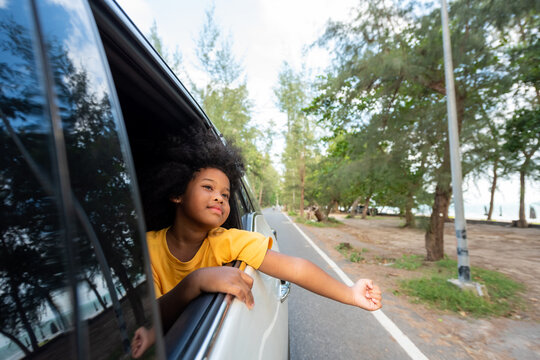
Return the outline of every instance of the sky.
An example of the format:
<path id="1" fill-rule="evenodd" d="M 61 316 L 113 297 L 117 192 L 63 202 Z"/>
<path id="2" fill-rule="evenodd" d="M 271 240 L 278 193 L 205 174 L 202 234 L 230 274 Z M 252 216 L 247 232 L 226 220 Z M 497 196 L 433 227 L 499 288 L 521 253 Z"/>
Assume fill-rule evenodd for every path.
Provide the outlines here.
<path id="1" fill-rule="evenodd" d="M 204 77 L 197 65 L 195 54 L 196 40 L 205 20 L 205 11 L 215 5 L 215 20 L 224 35 L 230 38 L 234 54 L 243 66 L 249 93 L 253 105 L 252 114 L 254 125 L 266 125 L 271 120 L 276 123 L 277 131 L 283 131 L 286 117 L 276 108 L 274 90 L 284 60 L 299 71 L 303 65 L 311 74 L 322 74 L 330 62 L 330 54 L 321 49 L 305 50 L 323 33 L 328 20 L 346 20 L 350 18 L 352 9 L 359 0 L 199 0 L 193 1 L 181 0 L 116 0 L 141 31 L 148 35 L 154 20 L 164 44 L 171 52 L 177 47 L 183 58 L 183 65 L 193 81 L 200 84 Z M 519 204 L 519 174 L 514 174 L 511 178 L 500 180 L 495 199 L 494 219 L 505 220 L 517 219 Z M 463 183 L 466 218 L 483 218 L 484 206 L 489 204 L 489 183 L 486 179 L 470 178 Z M 534 205 L 538 217 L 540 217 L 540 182 L 526 181 L 526 211 L 529 216 L 529 206 Z M 273 158 L 277 159 L 283 146 L 282 140 L 275 140 Z"/>
<path id="2" fill-rule="evenodd" d="M 357 0 L 218 0 L 177 1 L 167 0 L 119 0 L 118 2 L 143 33 L 148 34 L 154 20 L 157 24 L 159 34 L 168 48 L 174 49 L 177 45 L 184 59 L 184 65 L 195 82 L 201 79 L 197 66 L 195 55 L 195 43 L 205 19 L 205 11 L 215 4 L 215 19 L 224 36 L 230 36 L 234 53 L 244 67 L 249 93 L 253 103 L 253 118 L 256 123 L 264 123 L 272 119 L 280 125 L 285 123 L 284 115 L 276 109 L 273 90 L 276 85 L 279 71 L 283 61 L 288 61 L 295 69 L 300 69 L 303 64 L 309 64 L 309 68 L 322 70 L 328 64 L 329 56 L 323 50 L 315 50 L 303 55 L 303 49 L 318 38 L 324 30 L 328 19 L 346 19 Z"/>

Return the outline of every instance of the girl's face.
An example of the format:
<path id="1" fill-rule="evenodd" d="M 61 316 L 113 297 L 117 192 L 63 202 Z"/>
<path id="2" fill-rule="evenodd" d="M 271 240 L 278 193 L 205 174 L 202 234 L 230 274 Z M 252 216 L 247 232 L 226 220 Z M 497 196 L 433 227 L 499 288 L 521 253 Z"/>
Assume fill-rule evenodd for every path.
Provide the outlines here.
<path id="1" fill-rule="evenodd" d="M 208 230 L 221 226 L 229 216 L 230 210 L 229 200 L 230 196 L 230 183 L 228 177 L 221 170 L 214 168 L 205 168 L 197 172 L 194 177 L 188 184 L 185 193 L 172 201 L 178 203 L 178 214 L 184 217 L 188 220 L 194 222 L 198 225 L 208 228 Z"/>

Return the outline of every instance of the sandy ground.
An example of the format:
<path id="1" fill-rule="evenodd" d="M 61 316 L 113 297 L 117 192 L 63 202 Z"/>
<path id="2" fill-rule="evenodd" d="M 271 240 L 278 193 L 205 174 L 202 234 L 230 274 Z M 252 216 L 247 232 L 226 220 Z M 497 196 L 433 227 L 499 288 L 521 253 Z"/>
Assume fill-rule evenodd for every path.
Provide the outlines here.
<path id="1" fill-rule="evenodd" d="M 383 265 L 382 259 L 400 258 L 404 254 L 414 254 L 425 255 L 424 231 L 420 229 L 404 229 L 400 227 L 403 221 L 395 217 L 371 219 L 345 219 L 342 214 L 331 215 L 345 223 L 341 226 L 322 228 L 303 225 L 303 229 L 345 270 L 355 279 L 369 277 L 375 280 L 383 289 L 384 299 L 384 310 L 405 333 L 412 334 L 411 338 L 425 353 L 430 359 L 540 359 L 540 228 L 522 229 L 493 225 L 467 224 L 467 231 L 471 265 L 499 271 L 526 285 L 524 296 L 526 303 L 522 310 L 506 318 L 475 319 L 464 314 L 456 314 L 429 308 L 423 305 L 413 303 L 405 296 L 395 292 L 398 280 L 415 276 L 413 272 Z M 342 242 L 349 242 L 354 248 L 367 250 L 364 263 L 350 263 L 334 247 Z M 450 258 L 456 259 L 456 245 L 454 225 L 448 222 L 445 229 L 445 252 Z"/>

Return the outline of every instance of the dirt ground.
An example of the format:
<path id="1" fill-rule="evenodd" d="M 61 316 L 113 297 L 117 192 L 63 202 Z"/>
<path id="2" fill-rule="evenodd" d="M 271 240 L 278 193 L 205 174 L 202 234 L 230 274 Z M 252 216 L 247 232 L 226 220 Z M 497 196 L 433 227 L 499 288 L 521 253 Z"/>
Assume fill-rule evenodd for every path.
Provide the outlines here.
<path id="1" fill-rule="evenodd" d="M 384 311 L 430 359 L 540 359 L 540 228 L 521 229 L 494 225 L 468 224 L 467 229 L 471 265 L 501 272 L 526 285 L 524 296 L 526 303 L 524 308 L 510 317 L 476 319 L 464 314 L 455 314 L 412 303 L 406 296 L 393 292 L 398 288 L 397 280 L 414 277 L 414 272 L 385 266 L 380 258 L 400 258 L 404 254 L 414 254 L 425 255 L 424 231 L 420 229 L 404 229 L 399 226 L 404 222 L 396 217 L 381 217 L 374 219 L 346 219 L 340 213 L 332 216 L 342 221 L 344 225 L 322 228 L 302 225 L 303 229 L 354 279 L 370 277 L 382 287 L 384 298 Z M 365 263 L 350 263 L 334 247 L 342 242 L 349 242 L 353 248 L 369 250 L 361 255 L 365 257 Z M 445 230 L 445 254 L 456 260 L 456 241 L 453 223 L 447 223 Z"/>

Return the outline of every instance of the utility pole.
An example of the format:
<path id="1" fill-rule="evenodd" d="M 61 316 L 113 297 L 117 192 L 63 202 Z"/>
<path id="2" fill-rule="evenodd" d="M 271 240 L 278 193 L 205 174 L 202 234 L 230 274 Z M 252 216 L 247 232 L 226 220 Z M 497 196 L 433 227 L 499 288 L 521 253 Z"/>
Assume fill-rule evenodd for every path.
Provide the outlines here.
<path id="1" fill-rule="evenodd" d="M 447 6 L 446 0 L 441 0 L 441 13 L 443 41 L 445 72 L 447 104 L 448 116 L 449 142 L 453 192 L 455 212 L 455 229 L 457 241 L 458 275 L 458 279 L 450 279 L 449 281 L 462 289 L 475 292 L 481 296 L 488 295 L 485 286 L 480 284 L 471 282 L 469 254 L 467 240 L 466 222 L 464 213 L 464 209 L 462 189 L 462 174 L 459 141 L 455 91 L 452 56 Z"/>
<path id="2" fill-rule="evenodd" d="M 462 181 L 461 160 L 459 144 L 456 103 L 452 56 L 447 7 L 446 0 L 441 0 L 441 10 L 443 41 L 445 72 L 449 136 L 449 143 L 453 193 L 455 209 L 455 229 L 457 240 L 458 272 L 458 279 L 462 282 L 470 282 L 470 268 L 467 241 L 466 223 L 464 213 L 462 190 Z"/>

